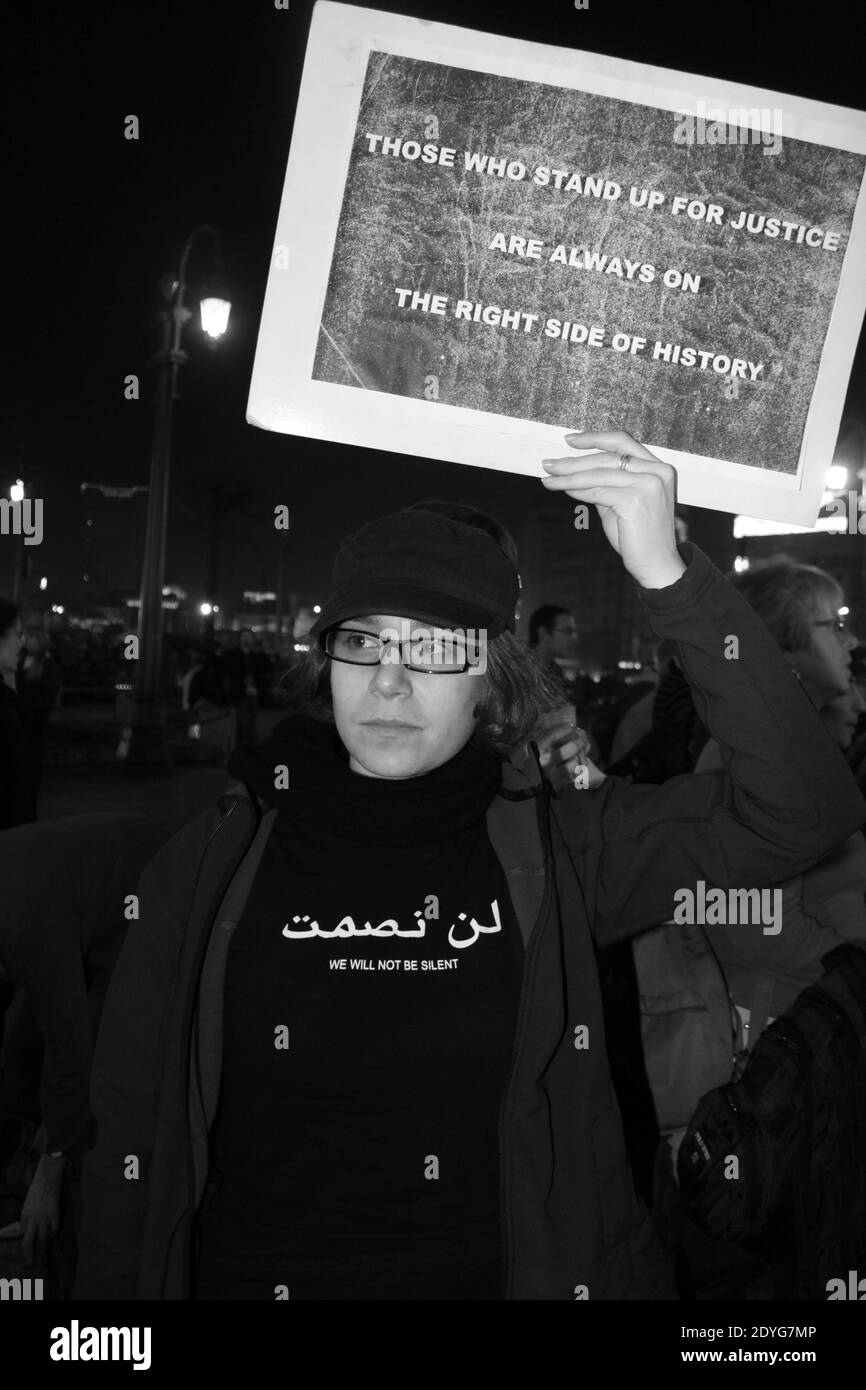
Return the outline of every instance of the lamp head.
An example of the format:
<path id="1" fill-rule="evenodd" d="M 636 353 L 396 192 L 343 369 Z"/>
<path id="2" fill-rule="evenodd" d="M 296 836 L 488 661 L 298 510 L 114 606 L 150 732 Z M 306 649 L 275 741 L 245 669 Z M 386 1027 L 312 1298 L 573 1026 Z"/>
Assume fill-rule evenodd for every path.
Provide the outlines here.
<path id="1" fill-rule="evenodd" d="M 201 299 L 200 304 L 201 324 L 203 332 L 213 341 L 220 339 L 225 333 L 227 329 L 231 306 L 230 300 L 211 294 Z"/>

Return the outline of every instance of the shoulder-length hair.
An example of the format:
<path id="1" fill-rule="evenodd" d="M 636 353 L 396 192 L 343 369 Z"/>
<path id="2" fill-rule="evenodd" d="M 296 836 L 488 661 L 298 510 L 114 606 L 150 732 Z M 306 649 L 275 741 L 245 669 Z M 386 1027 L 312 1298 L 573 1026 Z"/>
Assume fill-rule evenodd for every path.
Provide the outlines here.
<path id="1" fill-rule="evenodd" d="M 487 642 L 487 671 L 472 678 L 479 682 L 479 700 L 475 708 L 476 726 L 470 741 L 506 755 L 526 744 L 535 730 L 541 717 L 566 703 L 566 698 L 554 679 L 544 670 L 531 651 L 511 633 L 507 631 Z M 278 684 L 276 692 L 282 704 L 292 710 L 302 710 L 325 721 L 334 722 L 330 685 L 330 660 L 317 645 L 289 670 Z M 449 679 L 444 674 L 435 679 Z"/>
<path id="2" fill-rule="evenodd" d="M 762 619 L 783 652 L 790 653 L 810 649 L 813 641 L 812 623 L 824 602 L 835 608 L 843 603 L 843 591 L 838 581 L 826 571 L 818 567 L 796 562 L 787 556 L 777 556 L 748 570 L 729 576 L 732 583 Z"/>

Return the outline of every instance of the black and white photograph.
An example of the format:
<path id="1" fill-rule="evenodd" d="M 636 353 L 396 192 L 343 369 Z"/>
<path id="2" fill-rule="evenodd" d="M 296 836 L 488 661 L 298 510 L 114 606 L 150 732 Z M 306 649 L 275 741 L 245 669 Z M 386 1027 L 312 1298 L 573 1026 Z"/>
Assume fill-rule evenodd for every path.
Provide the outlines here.
<path id="1" fill-rule="evenodd" d="M 318 0 L 47 4 L 4 16 L 5 386 L 0 424 L 0 1370 L 10 1381 L 140 1375 L 144 1385 L 372 1373 L 405 1377 L 416 1327 L 395 1334 L 385 1303 L 473 1305 L 428 1313 L 416 1339 L 428 1377 L 498 1373 L 499 1302 L 568 1302 L 547 1344 L 571 1372 L 624 1378 L 718 1364 L 804 1367 L 832 1387 L 858 1372 L 866 1275 L 866 153 L 862 15 L 832 0 L 803 21 L 781 4 L 558 0 L 526 9 L 432 0 L 366 5 Z"/>

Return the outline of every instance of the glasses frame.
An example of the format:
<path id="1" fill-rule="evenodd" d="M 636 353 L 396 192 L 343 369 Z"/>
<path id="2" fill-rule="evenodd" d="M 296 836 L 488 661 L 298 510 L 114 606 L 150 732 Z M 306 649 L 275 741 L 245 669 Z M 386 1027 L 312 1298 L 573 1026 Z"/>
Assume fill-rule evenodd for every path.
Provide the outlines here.
<path id="1" fill-rule="evenodd" d="M 850 631 L 847 618 L 840 616 L 832 619 L 812 620 L 811 625 L 818 626 L 829 626 L 838 634 L 843 634 Z"/>
<path id="2" fill-rule="evenodd" d="M 403 647 L 412 645 L 412 639 L 404 641 L 393 639 L 382 641 L 379 634 L 366 629 L 347 627 L 340 624 L 320 634 L 318 638 L 319 649 L 330 660 L 362 667 L 373 667 L 382 664 L 382 657 L 385 648 L 396 647 L 399 653 L 400 663 L 408 670 L 418 674 L 439 675 L 445 676 L 459 674 L 475 669 L 475 665 L 467 660 L 460 666 L 445 670 L 440 666 L 418 666 L 403 659 Z M 379 654 L 376 661 L 352 661 L 345 657 L 338 657 L 328 651 L 326 646 L 328 638 L 339 631 L 371 637 L 379 641 Z"/>

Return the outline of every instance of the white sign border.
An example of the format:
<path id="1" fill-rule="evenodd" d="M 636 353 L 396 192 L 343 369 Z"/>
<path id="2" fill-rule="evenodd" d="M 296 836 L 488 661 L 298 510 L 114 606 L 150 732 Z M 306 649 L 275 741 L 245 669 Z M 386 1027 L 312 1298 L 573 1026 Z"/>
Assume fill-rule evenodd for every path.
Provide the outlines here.
<path id="1" fill-rule="evenodd" d="M 376 51 L 591 92 L 675 112 L 696 107 L 781 112 L 781 136 L 866 154 L 866 113 L 786 95 L 570 49 L 523 41 L 322 0 L 314 7 L 247 408 L 247 422 L 265 429 L 540 477 L 540 458 L 567 451 L 560 428 L 430 401 L 316 381 L 311 375 L 369 54 Z M 648 439 L 641 442 L 678 468 L 678 497 L 681 502 L 807 526 L 814 525 L 839 430 L 848 378 L 866 307 L 866 180 L 860 190 L 803 437 L 796 474 L 782 474 L 668 449 Z M 593 428 L 593 421 L 575 421 L 573 427 Z M 304 156 L 315 149 L 315 162 Z"/>

